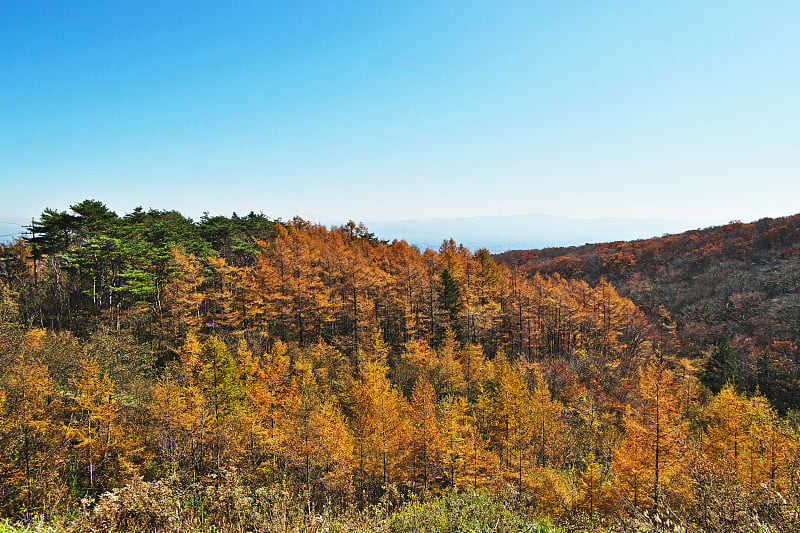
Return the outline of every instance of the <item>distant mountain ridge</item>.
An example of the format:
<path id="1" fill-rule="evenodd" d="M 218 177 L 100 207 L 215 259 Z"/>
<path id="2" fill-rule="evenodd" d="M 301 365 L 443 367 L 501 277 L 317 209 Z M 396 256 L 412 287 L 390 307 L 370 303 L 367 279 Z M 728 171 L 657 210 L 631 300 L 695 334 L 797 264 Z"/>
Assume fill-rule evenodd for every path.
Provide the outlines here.
<path id="1" fill-rule="evenodd" d="M 710 226 L 715 221 L 707 220 L 608 218 L 587 219 L 537 214 L 521 215 L 511 215 L 421 219 L 385 222 L 367 222 L 368 228 L 381 238 L 406 240 L 422 249 L 429 248 L 438 249 L 444 239 L 452 239 L 470 249 L 486 248 L 494 254 L 514 249 L 524 249 L 579 245 L 610 240 L 634 240 L 683 231 L 690 228 Z"/>

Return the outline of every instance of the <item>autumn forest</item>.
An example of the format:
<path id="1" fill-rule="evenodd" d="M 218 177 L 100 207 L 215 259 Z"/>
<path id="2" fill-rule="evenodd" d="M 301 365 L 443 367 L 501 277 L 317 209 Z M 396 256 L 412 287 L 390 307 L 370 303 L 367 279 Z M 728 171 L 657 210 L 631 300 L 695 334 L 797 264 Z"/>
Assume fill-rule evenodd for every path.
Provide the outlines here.
<path id="1" fill-rule="evenodd" d="M 96 200 L 86 200 L 63 211 L 47 209 L 32 223 L 25 238 L 0 246 L 0 516 L 16 520 L 61 520 L 64 528 L 127 530 L 322 531 L 330 519 L 342 530 L 379 526 L 392 531 L 423 529 L 403 523 L 420 506 L 471 498 L 499 513 L 490 525 L 505 531 L 797 531 L 800 527 L 800 324 L 797 313 L 800 223 L 792 219 L 733 225 L 647 241 L 491 255 L 487 250 L 471 251 L 450 240 L 424 252 L 404 241 L 384 242 L 359 223 L 328 228 L 297 218 L 287 222 L 257 214 L 187 218 L 177 212 L 136 209 L 121 217 Z"/>

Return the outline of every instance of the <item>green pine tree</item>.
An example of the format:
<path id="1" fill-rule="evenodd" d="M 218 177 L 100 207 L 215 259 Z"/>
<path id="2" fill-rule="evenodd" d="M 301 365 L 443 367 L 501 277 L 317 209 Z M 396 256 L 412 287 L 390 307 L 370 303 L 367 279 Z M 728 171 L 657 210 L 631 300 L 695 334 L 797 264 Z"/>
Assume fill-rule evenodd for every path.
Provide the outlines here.
<path id="1" fill-rule="evenodd" d="M 447 313 L 448 325 L 460 338 L 461 326 L 460 328 L 459 316 L 461 309 L 460 292 L 457 284 L 447 268 L 441 273 L 441 286 L 439 290 L 439 299 L 441 307 Z"/>
<path id="2" fill-rule="evenodd" d="M 702 383 L 705 385 L 715 394 L 719 393 L 723 386 L 729 382 L 736 385 L 738 373 L 738 366 L 735 353 L 726 336 L 719 336 L 713 346 L 711 354 L 705 370 L 701 378 Z"/>

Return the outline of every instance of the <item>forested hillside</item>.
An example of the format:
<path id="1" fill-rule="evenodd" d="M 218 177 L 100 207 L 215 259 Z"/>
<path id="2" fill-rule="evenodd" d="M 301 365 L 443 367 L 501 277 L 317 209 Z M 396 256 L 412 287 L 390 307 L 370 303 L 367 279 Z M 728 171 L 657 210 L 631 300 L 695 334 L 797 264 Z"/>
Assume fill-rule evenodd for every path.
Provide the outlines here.
<path id="1" fill-rule="evenodd" d="M 711 362 L 708 379 L 718 387 L 730 378 L 742 390 L 750 393 L 760 390 L 782 410 L 800 407 L 800 354 L 797 349 L 800 338 L 800 215 L 775 219 L 766 218 L 750 224 L 736 223 L 641 241 L 594 244 L 579 247 L 507 252 L 496 256 L 499 262 L 527 277 L 558 275 L 571 280 L 583 280 L 593 285 L 605 280 L 644 311 L 652 322 L 674 322 L 676 330 L 676 352 L 689 357 L 700 357 L 703 366 Z"/>
<path id="2" fill-rule="evenodd" d="M 682 528 L 726 531 L 762 527 L 791 531 L 798 526 L 798 416 L 776 411 L 762 394 L 736 387 L 736 381 L 705 384 L 666 314 L 653 320 L 598 275 L 587 280 L 546 274 L 528 277 L 495 261 L 485 249 L 474 253 L 448 240 L 436 252 L 378 240 L 361 224 L 327 228 L 297 218 L 287 223 L 258 215 L 188 219 L 176 212 L 136 210 L 121 217 L 89 199 L 64 211 L 46 210 L 32 226 L 30 238 L 3 247 L 0 293 L 0 508 L 6 517 L 82 515 L 81 527 L 124 529 L 198 527 L 261 530 L 290 499 L 300 516 L 380 505 L 386 513 L 416 498 L 478 490 L 523 514 L 550 517 L 565 528 L 646 529 L 668 520 Z"/>

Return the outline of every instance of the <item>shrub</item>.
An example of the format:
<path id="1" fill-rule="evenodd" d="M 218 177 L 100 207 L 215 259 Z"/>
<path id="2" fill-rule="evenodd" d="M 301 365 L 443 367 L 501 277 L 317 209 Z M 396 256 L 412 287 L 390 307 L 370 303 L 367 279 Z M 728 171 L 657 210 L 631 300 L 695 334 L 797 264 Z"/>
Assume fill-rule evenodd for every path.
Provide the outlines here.
<path id="1" fill-rule="evenodd" d="M 181 518 L 181 501 L 170 480 L 163 479 L 153 482 L 145 482 L 136 476 L 130 483 L 121 488 L 102 494 L 88 517 L 91 525 L 102 530 L 127 531 L 176 531 L 180 528 Z"/>

